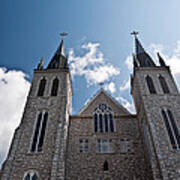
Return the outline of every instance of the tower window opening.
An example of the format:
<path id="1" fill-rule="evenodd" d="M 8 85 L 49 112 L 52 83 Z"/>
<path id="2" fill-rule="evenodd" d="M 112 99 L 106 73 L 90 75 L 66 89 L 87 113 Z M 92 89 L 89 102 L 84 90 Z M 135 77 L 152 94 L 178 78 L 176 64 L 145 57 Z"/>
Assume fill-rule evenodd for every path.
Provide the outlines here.
<path id="1" fill-rule="evenodd" d="M 108 171 L 109 170 L 108 163 L 106 160 L 103 165 L 103 169 L 104 171 Z"/>
<path id="2" fill-rule="evenodd" d="M 59 82 L 58 78 L 55 78 L 53 81 L 53 83 L 51 91 L 51 96 L 57 96 L 58 90 Z"/>
<path id="3" fill-rule="evenodd" d="M 172 110 L 166 109 L 162 109 L 162 111 L 161 111 L 164 121 L 168 134 L 171 144 L 172 148 L 176 150 L 176 149 L 180 149 L 180 136 L 179 131 L 176 124 L 174 117 L 171 111 Z"/>
<path id="4" fill-rule="evenodd" d="M 169 88 L 164 77 L 160 75 L 159 78 L 159 79 L 163 92 L 166 94 L 170 93 Z"/>
<path id="5" fill-rule="evenodd" d="M 39 141 L 38 147 L 38 151 L 42 151 L 42 148 L 44 140 L 46 126 L 47 122 L 48 114 L 47 111 L 44 115 L 44 119 L 42 123 L 42 127 L 40 136 Z"/>
<path id="6" fill-rule="evenodd" d="M 41 152 L 42 150 L 43 145 L 44 141 L 45 132 L 47 123 L 48 115 L 48 114 L 49 113 L 45 112 L 46 113 L 42 112 L 40 113 L 39 113 L 36 124 L 36 126 L 34 134 L 32 143 L 31 148 L 31 152 Z"/>
<path id="7" fill-rule="evenodd" d="M 104 104 L 100 104 L 96 109 L 95 107 L 94 113 L 94 117 L 93 115 L 94 121 L 94 132 L 99 132 L 103 133 L 108 132 L 114 132 L 114 122 L 113 118 L 112 109 L 106 105 Z"/>
<path id="8" fill-rule="evenodd" d="M 44 78 L 42 79 L 41 80 L 39 86 L 39 87 L 38 91 L 37 96 L 43 96 L 44 94 L 46 83 L 46 79 Z"/>
<path id="9" fill-rule="evenodd" d="M 152 94 L 156 94 L 156 90 L 152 79 L 149 75 L 148 77 L 147 75 L 146 80 L 148 87 L 150 93 Z"/>

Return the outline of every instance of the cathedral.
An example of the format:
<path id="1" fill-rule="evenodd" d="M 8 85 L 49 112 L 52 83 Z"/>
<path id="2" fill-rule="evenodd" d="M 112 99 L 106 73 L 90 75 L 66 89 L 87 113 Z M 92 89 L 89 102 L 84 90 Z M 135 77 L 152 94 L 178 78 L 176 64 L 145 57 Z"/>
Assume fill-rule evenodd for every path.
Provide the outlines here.
<path id="1" fill-rule="evenodd" d="M 65 52 L 65 47 L 63 38 L 54 56 L 51 59 L 47 67 L 43 67 L 43 61 L 40 62 L 34 72 L 33 78 L 21 122 L 14 132 L 14 136 L 6 159 L 2 166 L 0 173 L 0 180 L 180 180 L 180 96 L 169 66 L 167 66 L 163 58 L 158 53 L 159 65 L 157 65 L 143 47 L 135 33 L 135 52 L 133 56 L 133 72 L 131 76 L 131 92 L 136 110 L 136 114 L 132 114 L 126 109 L 102 88 L 97 92 L 81 110 L 77 115 L 71 115 L 72 91 L 72 84 L 70 70 L 68 64 L 68 59 Z"/>

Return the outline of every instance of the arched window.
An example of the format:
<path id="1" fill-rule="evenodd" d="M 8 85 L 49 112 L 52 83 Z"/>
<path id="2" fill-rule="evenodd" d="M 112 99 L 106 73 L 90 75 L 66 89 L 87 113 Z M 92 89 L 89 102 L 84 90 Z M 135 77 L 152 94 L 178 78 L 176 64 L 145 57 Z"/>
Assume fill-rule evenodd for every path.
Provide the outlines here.
<path id="1" fill-rule="evenodd" d="M 39 87 L 38 91 L 37 96 L 43 96 L 44 94 L 46 83 L 46 79 L 44 78 L 42 79 L 41 80 L 39 86 Z"/>
<path id="2" fill-rule="evenodd" d="M 146 80 L 148 87 L 150 93 L 152 94 L 156 94 L 156 89 L 155 89 L 153 81 L 151 77 L 149 75 L 148 77 L 147 75 Z"/>
<path id="3" fill-rule="evenodd" d="M 109 170 L 108 163 L 106 160 L 103 165 L 103 169 L 104 171 L 108 171 Z"/>
<path id="4" fill-rule="evenodd" d="M 180 136 L 179 131 L 176 124 L 174 117 L 171 111 L 171 110 L 163 108 L 161 112 L 163 117 L 164 121 L 168 134 L 171 144 L 173 149 L 180 149 Z"/>
<path id="5" fill-rule="evenodd" d="M 159 78 L 160 83 L 163 91 L 165 93 L 170 93 L 168 86 L 164 77 L 160 75 Z"/>
<path id="6" fill-rule="evenodd" d="M 53 81 L 51 92 L 51 96 L 57 96 L 58 90 L 59 82 L 58 78 L 55 78 Z"/>
<path id="7" fill-rule="evenodd" d="M 30 172 L 25 173 L 24 180 L 38 180 L 39 179 L 37 173 L 33 171 L 28 171 Z"/>
<path id="8" fill-rule="evenodd" d="M 40 112 L 37 119 L 36 124 L 35 130 L 34 132 L 33 139 L 31 147 L 31 152 L 38 152 L 42 151 L 42 148 L 44 140 L 45 133 L 47 122 L 48 117 L 48 113 L 46 112 Z"/>
<path id="9" fill-rule="evenodd" d="M 48 115 L 47 111 L 44 115 L 44 119 L 43 119 L 41 131 L 39 139 L 38 150 L 38 151 L 42 151 L 42 148 L 44 140 L 46 126 L 47 122 Z"/>
<path id="10" fill-rule="evenodd" d="M 95 107 L 94 114 L 94 132 L 114 132 L 114 124 L 113 120 L 112 109 L 106 105 L 104 104 L 100 104 L 96 109 Z"/>

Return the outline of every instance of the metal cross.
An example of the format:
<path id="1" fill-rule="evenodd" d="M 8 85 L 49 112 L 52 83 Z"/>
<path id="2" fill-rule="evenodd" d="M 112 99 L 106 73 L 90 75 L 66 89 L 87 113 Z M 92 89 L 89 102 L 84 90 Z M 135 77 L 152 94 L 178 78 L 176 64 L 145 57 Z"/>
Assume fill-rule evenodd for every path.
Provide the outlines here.
<path id="1" fill-rule="evenodd" d="M 65 32 L 62 33 L 60 33 L 60 36 L 63 38 L 69 34 Z"/>
<path id="2" fill-rule="evenodd" d="M 104 82 L 100 82 L 99 84 L 101 88 L 102 88 L 102 87 L 104 84 Z"/>
<path id="3" fill-rule="evenodd" d="M 134 31 L 130 34 L 133 35 L 134 35 L 135 39 L 139 33 L 140 32 Z"/>

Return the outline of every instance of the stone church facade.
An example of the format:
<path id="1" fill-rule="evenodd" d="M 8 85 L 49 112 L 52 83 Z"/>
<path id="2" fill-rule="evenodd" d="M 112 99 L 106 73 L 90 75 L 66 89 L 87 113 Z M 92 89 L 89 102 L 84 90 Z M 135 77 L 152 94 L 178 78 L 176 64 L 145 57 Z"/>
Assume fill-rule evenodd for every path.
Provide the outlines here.
<path id="1" fill-rule="evenodd" d="M 170 69 L 159 54 L 159 67 L 154 63 L 152 59 L 144 49 L 136 36 L 135 43 L 136 51 L 133 57 L 134 68 L 131 77 L 131 93 L 133 97 L 136 110 L 136 114 L 132 114 L 121 105 L 103 89 L 100 89 L 82 109 L 77 115 L 70 115 L 72 96 L 72 82 L 64 47 L 64 41 L 62 40 L 56 52 L 52 58 L 47 68 L 43 68 L 43 61 L 40 62 L 38 66 L 34 71 L 34 75 L 21 122 L 15 132 L 9 152 L 0 172 L 0 179 L 3 180 L 176 180 L 180 179 L 180 96 Z"/>

